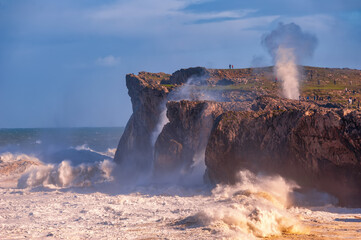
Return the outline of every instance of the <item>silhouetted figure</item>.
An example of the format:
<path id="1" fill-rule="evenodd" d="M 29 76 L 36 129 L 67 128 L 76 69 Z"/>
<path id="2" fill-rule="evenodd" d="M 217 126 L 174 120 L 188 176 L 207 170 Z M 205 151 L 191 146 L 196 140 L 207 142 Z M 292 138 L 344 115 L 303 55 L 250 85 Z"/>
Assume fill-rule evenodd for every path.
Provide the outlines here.
<path id="1" fill-rule="evenodd" d="M 234 66 L 232 64 L 232 69 L 234 69 Z"/>
<path id="2" fill-rule="evenodd" d="M 230 63 L 229 65 L 229 69 L 231 69 L 232 65 Z"/>

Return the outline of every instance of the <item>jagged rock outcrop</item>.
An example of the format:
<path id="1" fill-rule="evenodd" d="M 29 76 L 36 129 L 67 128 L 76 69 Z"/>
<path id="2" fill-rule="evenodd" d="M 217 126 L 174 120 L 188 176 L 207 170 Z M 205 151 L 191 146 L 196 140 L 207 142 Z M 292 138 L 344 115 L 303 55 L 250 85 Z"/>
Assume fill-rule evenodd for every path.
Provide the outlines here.
<path id="1" fill-rule="evenodd" d="M 149 169 L 153 163 L 154 148 L 154 144 L 158 134 L 157 129 L 162 117 L 162 113 L 165 109 L 165 105 L 167 101 L 167 97 L 174 88 L 172 84 L 179 83 L 184 83 L 191 76 L 201 76 L 206 73 L 205 68 L 198 67 L 181 70 L 171 75 L 163 73 L 155 73 L 141 72 L 137 75 L 129 74 L 126 77 L 126 84 L 128 89 L 128 93 L 131 98 L 133 113 L 128 122 L 118 145 L 114 158 L 115 162 L 122 164 L 140 171 Z"/>
<path id="2" fill-rule="evenodd" d="M 171 175 L 177 172 L 187 172 L 191 166 L 199 161 L 204 161 L 204 154 L 208 139 L 215 120 L 222 112 L 233 110 L 238 111 L 247 109 L 248 105 L 240 102 L 222 102 L 200 101 L 171 101 L 167 103 L 167 116 L 170 122 L 165 125 L 157 140 L 155 145 L 154 166 L 154 174 L 157 176 Z"/>
<path id="3" fill-rule="evenodd" d="M 315 188 L 332 194 L 339 198 L 341 204 L 355 206 L 361 204 L 361 112 L 338 109 L 327 109 L 311 104 L 298 104 L 298 101 L 270 99 L 270 103 L 255 111 L 233 111 L 222 114 L 217 120 L 214 126 L 207 145 L 206 156 L 207 173 L 210 178 L 217 182 L 235 183 L 238 170 L 246 169 L 256 172 L 260 172 L 272 174 L 279 174 L 295 181 L 303 187 Z M 259 101 L 266 101 L 258 99 L 255 104 L 260 105 Z"/>
<path id="4" fill-rule="evenodd" d="M 154 177 L 171 176 L 190 172 L 196 162 L 205 159 L 206 171 L 205 177 L 212 182 L 235 183 L 237 171 L 245 169 L 266 174 L 279 174 L 295 181 L 303 187 L 314 188 L 333 194 L 339 198 L 341 204 L 351 206 L 361 206 L 361 114 L 353 104 L 346 109 L 344 100 L 360 92 L 355 86 L 352 91 L 335 88 L 334 92 L 327 92 L 321 89 L 313 91 L 305 90 L 302 101 L 289 100 L 279 97 L 279 84 L 272 75 L 272 68 L 221 70 L 198 67 L 188 69 L 182 69 L 171 75 L 160 73 L 155 74 L 142 72 L 137 75 L 131 74 L 126 76 L 127 85 L 132 102 L 133 112 L 120 141 L 115 157 L 116 163 L 134 167 L 134 171 L 151 170 Z M 304 81 L 314 89 L 316 84 L 335 85 L 343 79 L 352 80 L 354 85 L 361 86 L 361 71 L 344 69 L 325 69 L 306 67 Z M 318 96 L 321 100 L 311 100 L 310 93 Z"/>
<path id="5" fill-rule="evenodd" d="M 114 158 L 117 163 L 122 164 L 127 163 L 137 169 L 148 169 L 152 162 L 153 154 L 153 148 L 151 138 L 160 116 L 162 110 L 161 106 L 164 102 L 169 92 L 168 88 L 159 84 L 163 80 L 169 78 L 169 75 L 161 73 L 152 75 L 148 73 L 141 73 L 138 75 L 128 74 L 126 77 L 126 83 L 129 95 L 131 98 L 133 113 L 128 122 L 121 138 Z"/>

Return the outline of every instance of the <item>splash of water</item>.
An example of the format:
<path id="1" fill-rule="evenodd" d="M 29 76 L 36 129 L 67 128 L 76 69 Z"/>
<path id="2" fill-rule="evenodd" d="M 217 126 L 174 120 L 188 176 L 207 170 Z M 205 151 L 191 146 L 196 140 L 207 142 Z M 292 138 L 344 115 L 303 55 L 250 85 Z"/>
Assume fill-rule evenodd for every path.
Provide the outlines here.
<path id="1" fill-rule="evenodd" d="M 299 92 L 300 79 L 299 66 L 305 59 L 311 58 L 317 45 L 317 37 L 311 34 L 302 31 L 301 27 L 294 23 L 285 24 L 279 23 L 278 27 L 270 33 L 263 35 L 262 44 L 267 49 L 275 64 L 274 71 L 276 76 L 282 83 L 283 94 L 286 98 L 293 99 L 299 99 Z"/>
<path id="2" fill-rule="evenodd" d="M 154 149 L 154 147 L 155 143 L 163 128 L 169 121 L 166 115 L 167 112 L 166 105 L 167 104 L 163 103 L 160 108 L 161 108 L 161 113 L 160 113 L 158 122 L 153 132 L 152 133 L 151 138 L 151 142 Z"/>
<path id="3" fill-rule="evenodd" d="M 108 157 L 114 158 L 116 150 L 116 148 L 108 148 L 107 151 L 103 152 L 97 151 L 90 148 L 87 144 L 83 144 L 83 145 L 76 146 L 74 149 L 78 151 L 87 151 L 91 152 L 96 153 L 103 156 Z"/>
<path id="4" fill-rule="evenodd" d="M 29 170 L 22 175 L 18 182 L 18 187 L 21 188 L 41 186 L 52 187 L 79 187 L 90 186 L 94 184 L 114 180 L 111 174 L 116 164 L 108 160 L 103 161 L 92 164 L 81 164 L 77 166 L 72 166 L 70 161 L 62 161 L 59 165 L 51 164 L 35 166 L 31 166 Z"/>
<path id="5" fill-rule="evenodd" d="M 276 56 L 275 73 L 278 79 L 282 80 L 282 87 L 284 96 L 289 99 L 298 99 L 300 95 L 299 88 L 299 73 L 298 68 L 296 62 L 296 57 L 293 48 L 286 48 L 281 46 L 277 49 Z"/>
<path id="6" fill-rule="evenodd" d="M 298 234 L 307 233 L 308 231 L 292 213 L 287 208 L 291 205 L 289 195 L 297 185 L 288 182 L 280 176 L 273 177 L 261 176 L 255 175 L 248 171 L 241 171 L 239 174 L 239 181 L 235 186 L 223 185 L 218 185 L 212 192 L 212 199 L 213 203 L 205 209 L 194 215 L 180 222 L 181 223 L 185 222 L 198 226 L 206 226 L 223 232 L 228 238 L 247 239 L 254 239 L 260 237 L 278 236 L 284 233 L 289 233 Z"/>

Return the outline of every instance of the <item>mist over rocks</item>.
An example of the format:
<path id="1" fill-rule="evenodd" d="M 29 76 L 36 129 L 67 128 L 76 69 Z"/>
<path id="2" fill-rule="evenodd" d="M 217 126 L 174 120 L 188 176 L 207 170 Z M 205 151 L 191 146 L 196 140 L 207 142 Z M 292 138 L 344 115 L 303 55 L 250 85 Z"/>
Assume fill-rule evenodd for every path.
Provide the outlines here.
<path id="1" fill-rule="evenodd" d="M 202 169 L 200 173 L 207 182 L 235 184 L 236 174 L 242 170 L 249 170 L 253 172 L 272 175 L 278 174 L 294 181 L 305 189 L 315 188 L 329 193 L 337 197 L 342 206 L 361 206 L 361 112 L 355 108 L 347 108 L 346 103 L 342 104 L 336 96 L 329 100 L 311 100 L 311 93 L 304 89 L 303 100 L 292 100 L 280 97 L 280 82 L 274 81 L 273 67 L 250 69 L 208 69 L 197 67 L 180 70 L 171 75 L 163 73 L 150 73 L 142 72 L 137 75 L 128 74 L 126 80 L 133 107 L 133 113 L 121 138 L 115 157 L 115 162 L 130 175 L 135 176 L 151 175 L 153 179 L 168 181 L 181 181 L 188 178 L 198 169 Z M 333 69 L 305 67 L 303 78 L 306 83 L 313 86 L 316 82 L 327 85 L 331 83 L 352 79 L 354 85 L 361 84 L 361 70 Z M 347 95 L 341 90 L 338 96 L 341 100 Z M 329 92 L 315 92 L 323 96 Z M 166 122 L 163 114 L 166 110 Z M 155 141 L 151 140 L 156 135 Z"/>
<path id="2" fill-rule="evenodd" d="M 151 159 L 153 158 L 153 147 L 150 140 L 153 132 L 158 122 L 162 110 L 161 105 L 165 100 L 170 90 L 166 87 L 160 84 L 161 81 L 169 78 L 169 75 L 163 73 L 157 74 L 151 74 L 143 72 L 138 75 L 130 74 L 126 75 L 126 83 L 129 95 L 131 98 L 133 113 L 128 122 L 119 143 L 115 156 L 115 161 L 118 163 L 127 163 L 132 169 L 149 169 L 152 163 Z"/>
<path id="3" fill-rule="evenodd" d="M 245 110 L 246 104 L 241 104 L 238 102 L 225 102 L 203 101 L 195 101 L 184 100 L 180 101 L 169 101 L 167 104 L 167 116 L 170 122 L 165 125 L 155 144 L 154 167 L 154 175 L 157 177 L 162 177 L 165 175 L 173 175 L 180 172 L 185 173 L 191 171 L 191 167 L 197 164 L 204 164 L 205 151 L 211 130 L 217 117 L 224 112 L 232 110 L 237 111 Z"/>

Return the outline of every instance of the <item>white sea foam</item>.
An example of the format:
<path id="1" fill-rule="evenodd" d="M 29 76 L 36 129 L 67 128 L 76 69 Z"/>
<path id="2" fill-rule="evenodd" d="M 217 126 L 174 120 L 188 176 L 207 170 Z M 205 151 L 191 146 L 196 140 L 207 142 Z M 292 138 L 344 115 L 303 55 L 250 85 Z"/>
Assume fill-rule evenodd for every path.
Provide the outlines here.
<path id="1" fill-rule="evenodd" d="M 0 163 L 11 163 L 19 161 L 24 161 L 40 163 L 40 160 L 37 158 L 36 157 L 25 154 L 21 154 L 21 153 L 18 154 L 7 152 L 0 154 Z"/>
<path id="2" fill-rule="evenodd" d="M 91 164 L 81 164 L 77 166 L 72 166 L 70 161 L 62 161 L 59 165 L 54 164 L 50 164 L 38 166 L 33 166 L 25 173 L 21 177 L 18 182 L 18 187 L 21 188 L 41 186 L 52 187 L 77 187 L 90 186 L 94 184 L 113 180 L 111 174 L 115 164 L 108 160 L 104 160 L 104 161 Z"/>
<path id="3" fill-rule="evenodd" d="M 258 237 L 265 237 L 279 235 L 286 232 L 291 233 L 305 233 L 307 230 L 303 227 L 295 216 L 289 212 L 287 208 L 290 204 L 289 199 L 289 195 L 297 185 L 289 183 L 279 176 L 275 177 L 257 176 L 247 171 L 242 171 L 239 175 L 240 182 L 233 186 L 225 185 L 218 185 L 212 192 L 212 199 L 215 201 L 195 215 L 190 217 L 195 220 L 195 223 L 217 229 L 223 232 L 226 236 L 231 238 L 250 239 Z"/>
<path id="4" fill-rule="evenodd" d="M 116 148 L 108 148 L 106 152 L 102 152 L 94 150 L 87 145 L 88 144 L 85 144 L 77 146 L 73 149 L 80 151 L 87 151 L 97 153 L 97 154 L 112 158 L 114 158 L 115 152 L 116 152 Z"/>
<path id="5" fill-rule="evenodd" d="M 21 188 L 42 186 L 55 187 L 92 186 L 90 185 L 113 180 L 112 172 L 116 164 L 108 159 L 100 162 L 88 163 L 84 163 L 77 166 L 72 166 L 72 162 L 65 160 L 58 164 L 46 164 L 39 160 L 37 157 L 21 153 L 17 154 L 8 152 L 0 154 L 0 186 L 17 186 Z M 107 149 L 109 150 L 105 153 L 96 152 L 109 157 L 114 154 L 114 149 Z M 80 146 L 79 149 L 89 149 L 85 146 Z"/>
<path id="6" fill-rule="evenodd" d="M 107 194 L 97 191 L 85 194 L 74 191 L 33 191 L 29 189 L 0 189 L 0 224 L 1 228 L 0 239 L 17 239 L 26 237 L 30 239 L 120 239 L 178 239 L 182 240 L 195 239 L 199 240 L 218 239 L 255 239 L 254 235 L 250 233 L 243 233 L 237 229 L 238 219 L 234 225 L 215 224 L 206 226 L 200 225 L 189 225 L 193 222 L 199 222 L 198 218 L 186 216 L 194 216 L 201 210 L 205 211 L 212 210 L 218 206 L 222 206 L 222 200 L 214 199 L 214 195 L 194 194 L 190 196 L 181 196 L 181 189 L 174 194 L 170 191 L 163 195 L 145 194 L 141 192 L 136 192 L 132 194 Z M 337 213 L 317 211 L 301 208 L 291 208 L 284 210 L 293 215 L 300 215 L 302 223 L 310 227 L 310 235 L 285 234 L 280 237 L 271 235 L 270 239 L 303 239 L 307 240 L 322 239 L 360 239 L 360 221 L 361 213 L 360 209 L 345 213 Z M 237 208 L 229 208 L 230 214 L 234 212 L 238 213 Z"/>
<path id="7" fill-rule="evenodd" d="M 118 239 L 120 235 L 124 239 L 153 238 L 184 239 L 256 239 L 260 237 L 276 237 L 282 235 L 282 239 L 297 239 L 296 234 L 306 234 L 299 237 L 305 239 L 312 239 L 312 235 L 335 239 L 341 237 L 355 238 L 359 232 L 360 210 L 340 210 L 336 208 L 320 208 L 316 210 L 293 207 L 289 197 L 296 185 L 280 177 L 272 177 L 256 175 L 244 170 L 239 176 L 239 182 L 233 186 L 225 185 L 218 185 L 210 192 L 205 188 L 187 188 L 175 185 L 164 187 L 152 185 L 134 187 L 133 193 L 111 194 L 101 191 L 114 187 L 116 182 L 105 182 L 101 188 L 89 188 L 96 191 L 85 194 L 74 191 L 33 191 L 29 188 L 23 189 L 0 188 L 1 199 L 0 204 L 0 238 L 17 238 L 24 236 L 31 238 L 45 238 L 50 234 L 55 238 L 77 238 Z M 70 162 L 64 161 L 58 165 L 52 164 L 31 167 L 18 183 L 24 187 L 44 186 L 55 188 L 87 185 L 112 180 L 113 162 L 106 161 L 72 167 Z M 11 161 L 24 158 L 4 155 L 3 161 Z M 310 231 L 311 235 L 306 235 Z"/>

